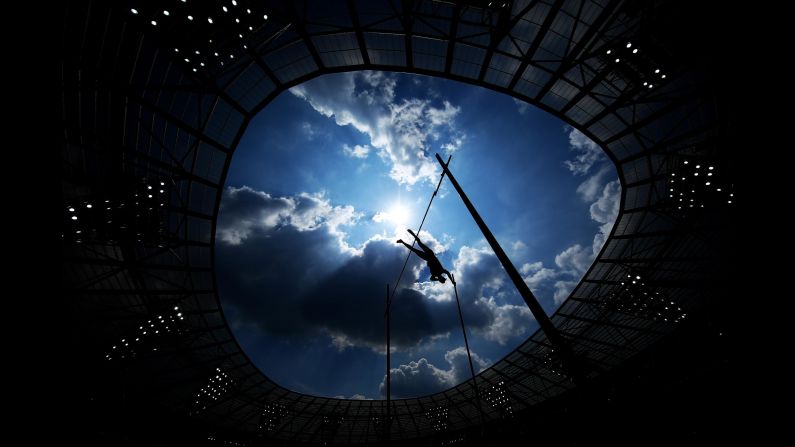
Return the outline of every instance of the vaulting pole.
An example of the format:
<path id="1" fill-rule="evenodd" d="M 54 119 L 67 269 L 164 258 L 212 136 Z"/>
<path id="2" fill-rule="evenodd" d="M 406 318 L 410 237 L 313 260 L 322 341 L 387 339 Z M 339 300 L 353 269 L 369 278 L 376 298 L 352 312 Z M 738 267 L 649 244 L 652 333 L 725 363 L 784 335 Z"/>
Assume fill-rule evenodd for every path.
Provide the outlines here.
<path id="1" fill-rule="evenodd" d="M 534 295 L 522 278 L 520 274 L 512 263 L 463 190 L 440 156 L 436 153 L 436 158 L 439 163 L 456 190 L 505 270 L 534 316 L 538 322 L 541 329 L 549 340 L 553 347 L 559 351 L 564 365 L 571 377 L 578 381 L 584 377 L 570 347 L 553 325 Z"/>
<path id="2" fill-rule="evenodd" d="M 390 287 L 388 283 L 386 286 L 386 396 L 387 400 L 386 419 L 384 423 L 385 437 L 388 442 L 391 431 L 391 374 L 390 332 Z"/>

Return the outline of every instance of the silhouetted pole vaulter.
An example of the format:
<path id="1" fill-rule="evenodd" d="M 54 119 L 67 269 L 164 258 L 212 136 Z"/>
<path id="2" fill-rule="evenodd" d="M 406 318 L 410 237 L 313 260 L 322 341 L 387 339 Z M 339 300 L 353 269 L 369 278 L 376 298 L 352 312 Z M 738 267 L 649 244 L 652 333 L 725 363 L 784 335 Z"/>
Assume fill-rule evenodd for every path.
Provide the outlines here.
<path id="1" fill-rule="evenodd" d="M 443 275 L 446 274 L 455 285 L 455 282 L 450 272 L 444 268 L 432 250 L 422 242 L 420 238 L 410 229 L 406 230 L 412 235 L 419 246 L 423 250 L 418 250 L 409 245 L 401 239 L 397 240 L 397 243 L 401 243 L 426 262 L 431 274 L 430 280 L 445 283 L 446 281 Z"/>
<path id="2" fill-rule="evenodd" d="M 516 288 L 538 322 L 540 327 L 554 348 L 560 352 L 562 362 L 570 376 L 576 381 L 581 381 L 585 376 L 579 363 L 569 345 L 558 332 L 531 291 L 475 208 L 461 187 L 440 156 L 436 153 L 436 158 L 445 173 L 448 177 L 475 221 Z"/>
<path id="3" fill-rule="evenodd" d="M 427 217 L 428 213 L 433 201 L 437 194 L 439 190 L 445 175 L 444 171 L 440 174 L 440 179 L 434 192 L 427 206 L 421 222 L 417 230 L 418 234 L 421 230 Z M 412 252 L 409 252 L 404 262 L 403 266 L 399 275 L 396 282 L 395 286 L 392 290 L 389 301 L 387 305 L 387 313 L 391 305 L 392 298 L 400 286 L 400 282 L 404 273 L 409 259 Z M 452 156 L 449 155 L 447 163 L 449 164 L 451 160 Z M 414 243 L 412 242 L 412 248 Z"/>

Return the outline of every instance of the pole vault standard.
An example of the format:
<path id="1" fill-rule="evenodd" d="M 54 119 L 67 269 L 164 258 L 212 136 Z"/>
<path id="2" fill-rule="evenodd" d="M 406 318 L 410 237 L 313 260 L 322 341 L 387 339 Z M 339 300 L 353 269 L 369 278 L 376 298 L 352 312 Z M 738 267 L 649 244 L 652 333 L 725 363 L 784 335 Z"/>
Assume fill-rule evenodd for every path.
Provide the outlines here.
<path id="1" fill-rule="evenodd" d="M 473 384 L 475 399 L 480 416 L 481 424 L 485 423 L 480 397 L 479 389 L 478 388 L 469 345 L 463 317 L 461 309 L 459 295 L 457 291 L 457 285 L 455 279 L 451 278 L 453 284 L 456 300 L 459 318 L 465 344 Z"/>
<path id="2" fill-rule="evenodd" d="M 549 340 L 553 347 L 559 351 L 565 368 L 574 380 L 579 381 L 584 377 L 577 361 L 570 347 L 551 322 L 536 298 L 512 263 L 463 190 L 440 156 L 436 153 L 436 158 L 445 173 L 456 190 L 486 239 L 516 288 L 538 322 L 541 329 Z"/>
<path id="3" fill-rule="evenodd" d="M 386 286 L 386 353 L 386 394 L 387 396 L 386 421 L 384 422 L 385 438 L 389 443 L 391 431 L 391 374 L 390 367 L 391 369 L 390 348 L 390 314 L 389 310 L 390 304 L 390 288 L 388 283 Z"/>

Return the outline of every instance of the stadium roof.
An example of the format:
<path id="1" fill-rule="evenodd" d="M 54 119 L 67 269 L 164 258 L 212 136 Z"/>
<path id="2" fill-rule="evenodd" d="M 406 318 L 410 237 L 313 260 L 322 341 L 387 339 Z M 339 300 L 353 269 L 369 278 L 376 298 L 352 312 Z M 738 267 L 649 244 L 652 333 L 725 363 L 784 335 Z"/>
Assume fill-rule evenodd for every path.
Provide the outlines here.
<path id="1" fill-rule="evenodd" d="M 587 360 L 591 379 L 619 367 L 714 304 L 714 283 L 725 274 L 726 249 L 733 237 L 734 169 L 730 151 L 732 132 L 716 70 L 698 63 L 699 42 L 687 42 L 682 30 L 663 26 L 689 14 L 665 2 L 565 0 L 533 1 L 244 1 L 205 2 L 173 1 L 71 2 L 64 19 L 61 68 L 63 117 L 62 176 L 62 288 L 76 319 L 76 345 L 91 388 L 111 402 L 109 389 L 122 382 L 126 399 L 198 421 L 238 442 L 261 437 L 312 443 L 378 442 L 384 439 L 385 401 L 342 400 L 305 395 L 280 387 L 255 367 L 237 344 L 220 308 L 213 268 L 215 227 L 223 185 L 234 150 L 252 117 L 283 90 L 325 73 L 367 69 L 400 71 L 448 78 L 496 90 L 551 112 L 598 143 L 616 166 L 622 187 L 620 212 L 607 242 L 579 284 L 550 319 L 578 355 Z M 470 380 L 439 394 L 393 401 L 390 439 L 406 440 L 461 433 L 480 423 L 503 420 L 575 388 L 543 333 L 536 332 L 511 353 L 477 376 L 482 395 L 480 409 Z"/>

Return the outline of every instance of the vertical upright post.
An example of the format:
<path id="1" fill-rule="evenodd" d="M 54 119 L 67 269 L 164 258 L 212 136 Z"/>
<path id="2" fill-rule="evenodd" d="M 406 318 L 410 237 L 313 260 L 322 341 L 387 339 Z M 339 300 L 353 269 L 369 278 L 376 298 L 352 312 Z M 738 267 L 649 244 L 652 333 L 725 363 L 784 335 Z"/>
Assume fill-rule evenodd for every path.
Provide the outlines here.
<path id="1" fill-rule="evenodd" d="M 386 402 L 387 406 L 386 413 L 386 420 L 384 423 L 385 437 L 388 442 L 391 432 L 391 376 L 390 372 L 391 367 L 390 338 L 390 287 L 387 283 L 386 290 L 386 363 Z"/>
<path id="2" fill-rule="evenodd" d="M 436 153 L 436 158 L 470 213 L 516 288 L 538 322 L 540 327 L 554 348 L 559 350 L 563 363 L 571 377 L 576 380 L 582 379 L 583 375 L 579 364 L 575 358 L 570 347 L 559 333 L 525 282 L 475 208 L 461 187 L 440 156 Z"/>
<path id="3" fill-rule="evenodd" d="M 461 326 L 469 363 L 470 370 L 473 383 L 473 387 L 475 395 L 475 399 L 480 415 L 481 424 L 486 423 L 483 415 L 483 410 L 480 399 L 479 390 L 476 382 L 476 378 L 474 369 L 466 331 L 457 290 L 457 285 L 455 281 L 453 282 L 459 318 Z"/>

